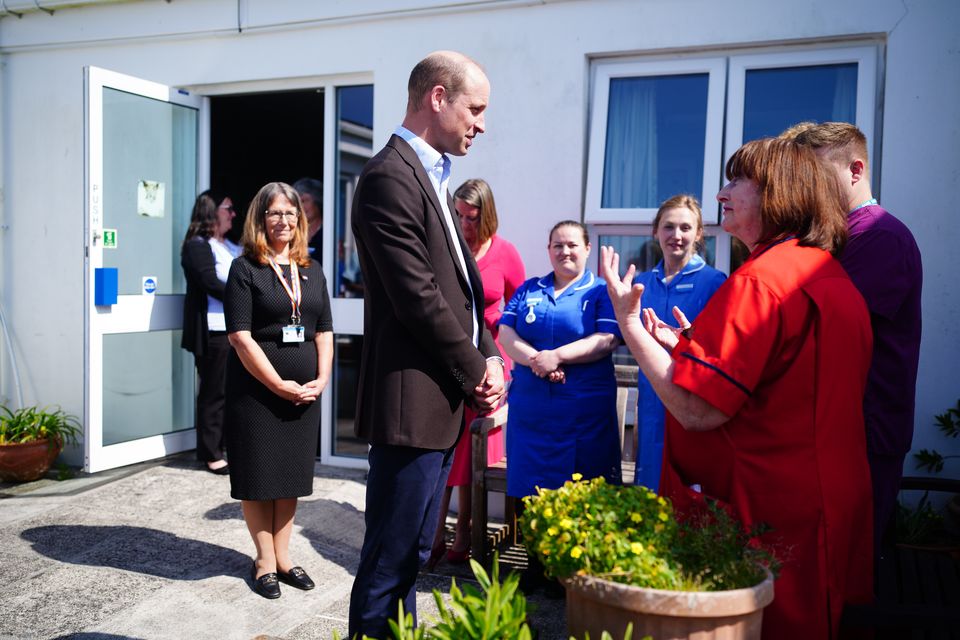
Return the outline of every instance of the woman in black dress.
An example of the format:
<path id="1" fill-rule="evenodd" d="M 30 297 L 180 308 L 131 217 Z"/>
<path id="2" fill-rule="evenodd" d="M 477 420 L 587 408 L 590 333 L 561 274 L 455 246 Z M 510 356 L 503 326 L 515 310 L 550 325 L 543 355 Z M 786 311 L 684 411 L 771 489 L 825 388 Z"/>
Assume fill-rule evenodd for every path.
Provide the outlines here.
<path id="1" fill-rule="evenodd" d="M 288 184 L 274 182 L 263 186 L 250 205 L 244 227 L 243 254 L 231 267 L 225 294 L 225 307 L 228 338 L 234 350 L 228 362 L 226 428 L 232 498 L 241 500 L 244 518 L 258 552 L 252 571 L 255 592 L 270 599 L 280 597 L 279 580 L 303 590 L 315 586 L 304 570 L 291 562 L 288 551 L 298 497 L 311 494 L 321 406 L 317 401 L 331 374 L 333 346 L 331 313 L 325 278 L 318 263 L 309 258 L 306 235 L 307 225 L 298 194 Z"/>

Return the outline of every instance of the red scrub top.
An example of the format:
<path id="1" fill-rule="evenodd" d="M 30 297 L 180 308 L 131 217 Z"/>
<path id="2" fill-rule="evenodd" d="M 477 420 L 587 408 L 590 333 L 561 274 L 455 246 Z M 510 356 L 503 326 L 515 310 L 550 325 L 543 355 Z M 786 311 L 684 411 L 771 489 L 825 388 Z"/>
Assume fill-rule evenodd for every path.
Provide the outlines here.
<path id="1" fill-rule="evenodd" d="M 719 289 L 695 322 L 689 338 L 682 338 L 671 354 L 675 363 L 673 381 L 731 417 L 722 427 L 704 432 L 688 432 L 668 413 L 662 491 L 681 511 L 698 497 L 689 487 L 699 483 L 704 494 L 723 501 L 748 525 L 763 521 L 774 528 L 762 538 L 783 563 L 773 602 L 764 612 L 763 637 L 769 639 L 808 639 L 836 637 L 843 604 L 872 600 L 872 502 L 861 404 L 873 345 L 869 317 L 864 301 L 838 262 L 820 248 L 800 247 L 794 238 L 759 248 Z"/>

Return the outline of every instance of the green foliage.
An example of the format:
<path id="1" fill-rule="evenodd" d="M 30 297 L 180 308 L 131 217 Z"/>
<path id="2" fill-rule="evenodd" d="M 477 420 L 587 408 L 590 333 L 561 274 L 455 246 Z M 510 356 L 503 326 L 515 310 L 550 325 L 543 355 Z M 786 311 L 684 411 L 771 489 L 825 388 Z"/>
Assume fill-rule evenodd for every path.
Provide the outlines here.
<path id="1" fill-rule="evenodd" d="M 439 619 L 431 620 L 429 625 L 414 626 L 411 613 L 404 613 L 402 601 L 398 603 L 398 619 L 388 621 L 394 640 L 531 640 L 532 635 L 526 620 L 526 598 L 518 590 L 519 574 L 512 573 L 501 583 L 499 579 L 499 558 L 494 555 L 492 576 L 488 574 L 478 562 L 471 560 L 471 567 L 480 588 L 467 584 L 461 589 L 452 579 L 450 590 L 450 602 L 446 604 L 440 591 L 435 589 L 433 593 L 439 612 Z M 334 632 L 334 640 L 339 640 L 339 634 Z M 374 640 L 364 635 L 362 640 Z"/>
<path id="2" fill-rule="evenodd" d="M 934 509 L 928 500 L 928 492 L 924 493 L 916 507 L 912 509 L 898 503 L 895 516 L 896 538 L 897 542 L 908 544 L 931 544 L 943 537 L 944 517 Z"/>
<path id="3" fill-rule="evenodd" d="M 57 466 L 57 480 L 62 481 L 67 480 L 72 478 L 76 475 L 74 471 L 70 466 L 65 463 L 59 463 Z"/>
<path id="4" fill-rule="evenodd" d="M 670 503 L 643 486 L 611 486 L 602 478 L 585 481 L 575 473 L 572 480 L 555 490 L 538 489 L 538 494 L 524 499 L 525 511 L 519 522 L 529 553 L 536 555 L 550 575 L 561 578 L 579 574 L 588 575 L 635 586 L 679 590 L 722 590 L 752 586 L 763 580 L 763 570 L 756 566 L 758 562 L 769 565 L 773 572 L 777 569 L 773 556 L 755 541 L 762 530 L 744 531 L 742 525 L 713 504 L 706 513 L 682 525 L 678 525 Z"/>
<path id="5" fill-rule="evenodd" d="M 461 590 L 453 579 L 450 590 L 451 601 L 446 606 L 439 591 L 433 590 L 440 616 L 431 627 L 427 628 L 425 637 L 435 640 L 489 640 L 505 638 L 520 640 L 531 640 L 531 633 L 526 621 L 526 599 L 518 590 L 519 574 L 510 574 L 501 585 L 499 579 L 498 558 L 494 557 L 492 577 L 488 575 L 477 561 L 471 559 L 471 567 L 480 586 L 480 590 L 466 583 Z"/>
<path id="6" fill-rule="evenodd" d="M 764 524 L 755 525 L 748 531 L 725 510 L 713 502 L 708 505 L 708 510 L 694 515 L 680 524 L 677 541 L 673 548 L 673 559 L 682 569 L 688 590 L 721 591 L 753 586 L 763 580 L 765 574 L 762 567 L 767 567 L 775 576 L 779 570 L 780 564 L 768 549 L 756 543 L 760 536 L 769 531 L 770 527 Z"/>
<path id="7" fill-rule="evenodd" d="M 388 623 L 395 640 L 423 640 L 426 629 L 422 626 L 415 627 L 413 621 L 412 614 L 408 612 L 405 614 L 402 600 L 398 602 L 398 616 L 396 621 L 390 619 Z M 362 640 L 373 640 L 364 635 Z"/>
<path id="8" fill-rule="evenodd" d="M 923 449 L 914 454 L 917 468 L 932 473 L 939 473 L 943 470 L 946 459 L 960 457 L 956 455 L 949 455 L 945 456 L 934 450 Z M 937 427 L 944 436 L 950 438 L 957 438 L 960 433 L 960 399 L 955 408 L 948 409 L 945 413 L 935 416 L 935 422 Z"/>
<path id="9" fill-rule="evenodd" d="M 0 445 L 32 442 L 38 440 L 49 439 L 52 447 L 55 441 L 66 443 L 74 443 L 81 432 L 81 424 L 75 416 L 68 414 L 58 407 L 48 407 L 41 409 L 37 407 L 24 407 L 14 412 L 5 406 L 0 406 Z"/>

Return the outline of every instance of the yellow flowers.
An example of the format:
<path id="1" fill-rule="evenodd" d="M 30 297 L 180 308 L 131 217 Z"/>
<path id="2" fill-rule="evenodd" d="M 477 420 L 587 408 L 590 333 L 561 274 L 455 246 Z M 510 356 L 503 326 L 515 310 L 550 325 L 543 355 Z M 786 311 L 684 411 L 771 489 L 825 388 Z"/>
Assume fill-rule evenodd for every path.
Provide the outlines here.
<path id="1" fill-rule="evenodd" d="M 574 473 L 573 475 L 572 473 L 572 478 L 575 482 L 579 482 L 583 477 L 582 474 L 578 473 Z"/>
<path id="2" fill-rule="evenodd" d="M 610 485 L 602 478 L 585 480 L 580 473 L 556 489 L 540 489 L 536 495 L 524 499 L 526 510 L 519 523 L 530 549 L 538 555 L 549 576 L 565 577 L 584 571 L 592 575 L 613 576 L 618 581 L 657 587 L 669 587 L 675 579 L 664 558 L 651 552 L 653 547 L 668 548 L 676 525 L 670 515 L 665 523 L 659 519 L 660 512 L 672 513 L 669 502 L 661 506 L 655 493 L 644 487 Z M 655 580 L 649 577 L 659 574 Z"/>
<path id="3" fill-rule="evenodd" d="M 701 535 L 700 528 L 677 524 L 671 503 L 645 487 L 609 485 L 603 478 L 585 480 L 578 474 L 556 489 L 539 489 L 537 495 L 524 498 L 525 511 L 519 522 L 529 551 L 538 556 L 548 575 L 559 578 L 580 574 L 587 574 L 627 584 L 673 590 L 700 581 L 716 584 L 723 582 L 714 576 L 716 557 L 711 535 L 718 530 L 738 532 L 719 519 L 725 512 L 712 516 L 722 524 L 709 529 L 711 521 L 705 520 L 707 531 Z M 752 580 L 756 571 L 749 559 L 747 579 Z M 685 574 L 693 557 L 698 564 L 693 573 Z M 727 547 L 739 545 L 736 539 L 726 543 Z M 681 526 L 685 527 L 683 536 L 678 535 Z M 701 559 L 696 553 L 709 556 Z"/>

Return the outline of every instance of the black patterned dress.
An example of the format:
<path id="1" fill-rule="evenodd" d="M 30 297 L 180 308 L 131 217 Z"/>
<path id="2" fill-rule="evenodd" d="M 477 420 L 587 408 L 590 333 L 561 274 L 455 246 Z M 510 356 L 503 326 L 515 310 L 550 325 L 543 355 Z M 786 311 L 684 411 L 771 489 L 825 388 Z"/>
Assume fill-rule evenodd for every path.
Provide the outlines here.
<path id="1" fill-rule="evenodd" d="M 247 371 L 234 350 L 230 352 L 227 370 L 225 432 L 231 484 L 231 495 L 234 499 L 261 500 L 301 497 L 311 494 L 321 408 L 320 401 L 298 406 L 270 391 Z M 282 342 L 282 328 L 290 323 L 291 309 L 290 300 L 271 265 L 261 265 L 244 256 L 233 261 L 226 287 L 224 302 L 227 332 L 250 331 L 281 378 L 305 383 L 317 377 L 317 352 L 314 338 L 317 333 L 332 331 L 331 311 L 325 278 L 317 262 L 299 270 L 302 290 L 301 322 L 305 328 L 304 343 L 286 343 Z M 280 265 L 289 284 L 290 265 Z"/>

